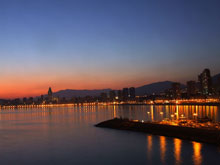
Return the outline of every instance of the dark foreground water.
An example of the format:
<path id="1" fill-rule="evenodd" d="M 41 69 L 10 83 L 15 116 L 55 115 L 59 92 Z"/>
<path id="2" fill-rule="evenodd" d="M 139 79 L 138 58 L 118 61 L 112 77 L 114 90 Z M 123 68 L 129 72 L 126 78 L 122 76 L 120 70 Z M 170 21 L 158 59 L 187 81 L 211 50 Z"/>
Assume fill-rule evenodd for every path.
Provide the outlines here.
<path id="1" fill-rule="evenodd" d="M 123 165 L 134 164 L 196 164 L 219 164 L 220 160 L 220 150 L 217 146 L 181 140 L 174 138 L 170 138 L 162 136 L 154 136 L 140 133 L 93 127 L 95 124 L 104 120 L 116 117 L 126 117 L 132 119 L 136 119 L 148 121 L 157 120 L 161 120 L 164 118 L 171 118 L 172 113 L 175 118 L 185 117 L 191 118 L 207 116 L 218 122 L 220 119 L 219 107 L 211 106 L 207 107 L 203 106 L 89 106 L 87 107 L 69 107 L 59 108 L 4 110 L 0 110 L 0 164 L 26 164 L 30 165 L 35 164 L 89 164 L 96 164 L 103 165 L 112 164 L 116 165 L 119 164 Z"/>

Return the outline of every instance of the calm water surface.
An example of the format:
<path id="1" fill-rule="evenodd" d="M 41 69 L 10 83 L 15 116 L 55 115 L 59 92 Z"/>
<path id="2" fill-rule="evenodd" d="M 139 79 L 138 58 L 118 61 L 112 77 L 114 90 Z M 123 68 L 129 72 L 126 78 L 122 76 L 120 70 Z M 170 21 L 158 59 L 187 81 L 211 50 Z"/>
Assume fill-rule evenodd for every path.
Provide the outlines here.
<path id="1" fill-rule="evenodd" d="M 164 118 L 170 118 L 171 114 L 175 114 L 175 118 L 179 118 L 183 115 L 188 118 L 194 118 L 193 114 L 197 113 L 199 118 L 207 116 L 211 118 L 215 121 L 220 121 L 220 108 L 213 106 L 87 106 L 82 107 L 67 107 L 59 108 L 4 110 L 0 110 L 0 164 L 92 164 L 98 164 L 102 165 L 113 164 L 187 164 L 218 164 L 220 161 L 220 149 L 213 145 L 199 143 L 161 136 L 154 136 L 140 133 L 93 127 L 95 124 L 104 120 L 116 117 L 123 117 L 148 121 L 157 120 L 161 120 Z"/>

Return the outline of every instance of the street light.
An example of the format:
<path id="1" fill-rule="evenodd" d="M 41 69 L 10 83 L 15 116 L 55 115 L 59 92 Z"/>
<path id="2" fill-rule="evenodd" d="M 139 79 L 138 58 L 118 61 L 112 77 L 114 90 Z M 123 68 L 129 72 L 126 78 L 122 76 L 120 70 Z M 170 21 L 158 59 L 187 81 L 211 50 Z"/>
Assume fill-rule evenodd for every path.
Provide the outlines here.
<path id="1" fill-rule="evenodd" d="M 197 113 L 196 113 L 193 114 L 194 118 L 195 120 L 198 115 Z"/>

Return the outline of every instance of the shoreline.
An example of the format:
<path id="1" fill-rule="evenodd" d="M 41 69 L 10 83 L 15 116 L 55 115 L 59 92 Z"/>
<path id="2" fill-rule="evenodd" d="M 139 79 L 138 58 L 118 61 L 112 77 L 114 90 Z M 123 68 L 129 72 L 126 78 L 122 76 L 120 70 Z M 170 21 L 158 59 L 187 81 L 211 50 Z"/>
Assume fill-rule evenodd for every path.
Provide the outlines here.
<path id="1" fill-rule="evenodd" d="M 142 103 L 138 104 L 139 103 L 135 104 L 123 103 L 125 104 L 109 104 L 112 105 L 120 105 L 118 106 L 123 105 L 165 105 L 163 106 L 172 105 L 178 105 L 176 106 L 181 105 L 179 106 L 184 105 L 182 106 L 187 105 L 188 105 L 191 106 L 189 105 L 194 106 L 220 106 L 220 103 L 182 103 L 178 104 L 172 103 L 163 103 L 165 104 L 161 103 L 147 104 Z"/>
<path id="2" fill-rule="evenodd" d="M 177 126 L 162 124 L 151 122 L 146 122 L 142 123 L 142 122 L 131 121 L 127 119 L 121 119 L 116 118 L 109 120 L 96 124 L 95 127 L 105 128 L 109 128 L 114 129 L 131 131 L 138 132 L 146 133 L 156 135 L 177 138 L 184 140 L 194 141 L 199 142 L 220 145 L 220 131 L 218 130 L 199 128 Z"/>
<path id="3" fill-rule="evenodd" d="M 110 103 L 67 103 L 65 104 L 40 104 L 22 105 L 0 105 L 0 109 L 12 109 L 29 108 L 36 108 L 53 107 L 64 107 L 85 106 L 127 106 L 131 105 L 135 106 L 140 106 L 144 105 L 149 106 L 155 105 L 156 106 L 188 106 L 220 106 L 220 103 L 181 103 L 177 104 L 173 103 L 165 103 L 167 104 L 159 103 L 150 104 L 142 103 L 120 103 L 116 104 Z"/>

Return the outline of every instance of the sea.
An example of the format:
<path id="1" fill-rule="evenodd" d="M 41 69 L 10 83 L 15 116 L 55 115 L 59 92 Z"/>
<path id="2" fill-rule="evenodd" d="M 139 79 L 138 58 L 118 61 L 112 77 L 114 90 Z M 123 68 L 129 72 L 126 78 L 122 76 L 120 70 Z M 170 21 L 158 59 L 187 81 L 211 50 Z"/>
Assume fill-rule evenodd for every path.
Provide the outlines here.
<path id="1" fill-rule="evenodd" d="M 203 165 L 219 164 L 220 160 L 220 147 L 210 144 L 201 143 L 162 136 L 157 136 L 149 134 L 136 132 L 117 130 L 106 128 L 97 128 L 94 125 L 100 122 L 117 117 L 126 118 L 134 120 L 153 121 L 160 121 L 168 119 L 173 120 L 183 118 L 191 119 L 207 117 L 211 118 L 215 122 L 220 122 L 220 107 L 216 106 L 201 106 L 191 105 L 189 106 L 177 105 L 109 105 L 95 106 L 50 107 L 41 108 L 7 109 L 0 110 L 0 165 L 17 165 L 21 164 L 28 165 L 33 165 L 37 164 L 42 165 L 96 165 L 151 165 L 165 164 L 170 165 L 174 164 L 178 165 L 185 164 Z"/>

